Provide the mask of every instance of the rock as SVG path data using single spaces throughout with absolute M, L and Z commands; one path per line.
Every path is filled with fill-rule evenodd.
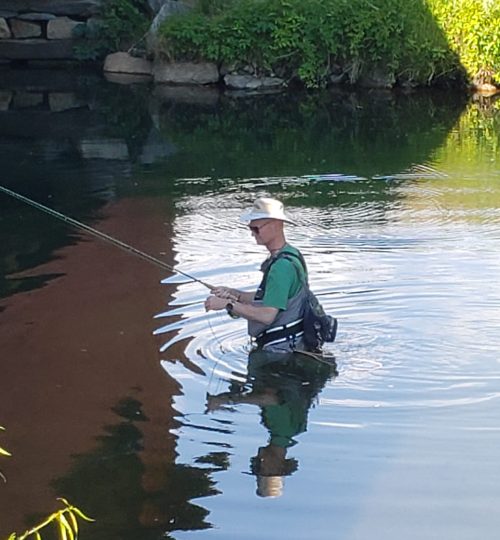
M 96 16 L 97 17 L 91 17 L 86 21 L 87 33 L 90 36 L 95 36 L 101 29 L 103 25 L 102 19 L 100 17 Z
M 0 90 L 0 111 L 5 111 L 9 110 L 9 107 L 12 100 L 12 95 L 14 94 L 10 91 L 6 90 Z
M 148 31 L 146 38 L 146 45 L 149 52 L 156 51 L 158 29 L 161 24 L 169 17 L 174 14 L 185 13 L 192 9 L 189 5 L 181 1 L 169 0 L 156 0 L 153 5 L 162 4 L 154 18 Z
M 102 2 L 101 0 L 2 0 L 2 9 L 7 11 L 22 12 L 28 12 L 49 13 L 59 15 L 75 16 L 84 18 L 98 13 Z
M 259 90 L 280 88 L 285 86 L 286 84 L 283 79 L 276 77 L 258 77 L 250 75 L 226 75 L 224 78 L 224 82 L 227 87 L 231 89 L 244 90 Z
M 347 78 L 347 74 L 340 65 L 336 64 L 331 66 L 328 77 L 330 84 L 337 85 L 345 82 Z
M 0 39 L 8 39 L 11 37 L 11 33 L 10 28 L 5 18 L 0 18 Z
M 53 92 L 49 94 L 49 106 L 51 111 L 56 112 L 60 112 L 72 109 L 79 108 L 86 104 L 78 99 L 74 93 L 60 92 Z
M 100 159 L 124 161 L 129 159 L 129 154 L 127 145 L 125 141 L 121 139 L 109 139 L 98 138 L 94 139 L 84 139 L 80 141 L 80 151 L 82 156 L 86 159 Z
M 18 16 L 17 15 L 17 12 L 11 11 L 0 10 L 0 18 L 4 18 L 7 19 Z
M 366 88 L 389 89 L 393 87 L 396 81 L 394 73 L 388 72 L 382 68 L 374 68 L 371 72 L 361 75 L 357 83 L 362 87 Z
M 21 20 L 36 21 L 48 21 L 56 18 L 56 15 L 47 13 L 36 13 L 32 12 L 34 13 L 29 13 L 18 15 L 15 17 Z
M 73 36 L 73 30 L 82 23 L 74 20 L 68 17 L 58 17 L 54 19 L 49 21 L 47 27 L 47 38 L 55 40 L 64 39 L 71 39 Z
M 473 85 L 473 90 L 480 94 L 484 96 L 491 96 L 500 93 L 500 88 L 490 83 L 477 83 Z
M 42 34 L 42 30 L 41 25 L 36 23 L 23 21 L 18 19 L 10 19 L 10 25 L 13 37 L 19 39 L 40 37 Z
M 43 104 L 44 98 L 43 93 L 23 92 L 15 92 L 12 102 L 12 107 L 15 109 L 20 109 L 31 108 L 36 107 Z
M 147 0 L 148 5 L 152 13 L 158 14 L 167 4 L 168 9 L 174 9 L 187 10 L 191 9 L 195 5 L 196 1 L 168 0 Z M 172 4 L 178 4 L 178 6 L 172 6 Z
M 334 85 L 340 84 L 346 81 L 347 77 L 347 75 L 343 73 L 338 75 L 336 74 L 331 74 L 329 77 L 329 82 Z
M 73 48 L 74 44 L 73 40 L 52 40 L 54 41 L 39 39 L 27 39 L 25 40 L 0 40 L 0 59 L 5 58 L 13 60 L 21 59 L 26 60 L 60 60 L 73 58 Z
M 120 73 L 133 74 L 148 75 L 152 75 L 152 63 L 146 59 L 134 57 L 125 52 L 117 52 L 108 55 L 105 60 L 104 67 L 104 72 Z
M 219 78 L 219 73 L 216 65 L 212 63 L 155 63 L 153 66 L 153 74 L 155 82 L 160 83 L 195 85 L 212 84 L 218 82 Z

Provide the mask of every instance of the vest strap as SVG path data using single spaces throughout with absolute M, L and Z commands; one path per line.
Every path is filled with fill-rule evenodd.
M 271 328 L 263 332 L 256 337 L 255 340 L 258 346 L 261 347 L 268 344 L 272 344 L 284 342 L 292 338 L 299 337 L 303 334 L 303 317 L 287 324 Z

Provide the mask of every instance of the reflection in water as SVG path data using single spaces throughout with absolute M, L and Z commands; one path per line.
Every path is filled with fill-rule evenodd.
M 336 366 L 333 358 L 323 359 L 299 353 L 277 354 L 257 350 L 250 353 L 248 363 L 248 378 L 246 383 L 233 382 L 229 391 L 213 395 L 207 394 L 207 411 L 214 411 L 226 405 L 249 404 L 260 407 L 262 423 L 269 432 L 269 441 L 267 445 L 259 448 L 256 456 L 251 459 L 251 473 L 257 477 L 257 495 L 264 497 L 276 497 L 282 494 L 283 478 L 295 472 L 298 467 L 297 459 L 287 457 L 287 451 L 298 442 L 294 438 L 307 430 L 307 417 L 309 409 L 328 379 L 336 374 Z
M 148 455 L 144 455 L 142 425 L 149 421 L 142 412 L 140 402 L 133 398 L 126 398 L 114 407 L 114 412 L 122 418 L 121 422 L 105 427 L 106 434 L 97 438 L 98 444 L 94 451 L 81 455 L 74 456 L 73 465 L 65 476 L 54 480 L 54 487 L 60 496 L 77 501 L 96 521 L 85 529 L 85 538 L 92 540 L 118 540 L 139 538 L 143 539 L 172 538 L 168 533 L 173 530 L 196 530 L 210 527 L 206 520 L 208 511 L 190 501 L 195 498 L 217 494 L 210 472 L 227 468 L 225 453 L 211 454 L 201 457 L 199 461 L 211 465 L 205 468 L 170 463 L 162 456 L 150 463 Z
M 5 198 L 0 198 L 0 313 L 4 330 L 2 410 L 10 415 L 7 435 L 45 431 L 50 422 L 46 411 L 73 407 L 76 385 L 86 397 L 101 394 L 102 368 L 118 349 L 121 384 L 117 397 L 140 383 L 154 405 L 128 399 L 114 409 L 120 420 L 103 420 L 110 407 L 97 404 L 90 434 L 107 427 L 90 452 L 86 438 L 76 439 L 80 424 L 64 437 L 75 438 L 73 466 L 46 464 L 39 438 L 20 437 L 15 456 L 26 454 L 24 444 L 38 443 L 26 460 L 28 470 L 47 469 L 23 515 L 35 514 L 43 505 L 47 477 L 56 477 L 57 494 L 65 496 L 99 520 L 84 531 L 88 539 L 210 537 L 247 539 L 279 537 L 286 522 L 290 538 L 306 538 L 314 521 L 316 537 L 352 539 L 496 538 L 499 522 L 498 432 L 500 217 L 498 104 L 469 102 L 450 93 L 337 93 L 233 99 L 210 92 L 190 92 L 119 86 L 70 77 L 69 87 L 54 88 L 78 96 L 70 110 L 49 110 L 52 82 L 42 89 L 39 80 L 21 84 L 2 74 L 1 83 L 10 92 L 43 92 L 39 106 L 20 109 L 14 98 L 0 114 L 0 167 L 10 187 L 79 220 L 98 225 L 104 203 L 127 199 L 127 222 L 145 194 L 154 197 L 162 217 L 155 223 L 145 213 L 139 220 L 152 225 L 136 245 L 155 236 L 154 253 L 158 256 L 172 237 L 178 267 L 216 284 L 228 277 L 238 287 L 255 280 L 261 253 L 248 245 L 248 232 L 233 226 L 240 212 L 257 196 L 267 194 L 283 199 L 300 223 L 289 235 L 310 261 L 311 282 L 328 310 L 342 319 L 341 331 L 334 350 L 339 372 L 331 386 L 331 374 L 288 374 L 274 365 L 253 376 L 247 373 L 246 335 L 239 323 L 217 315 L 209 319 L 201 305 L 207 291 L 195 284 L 178 283 L 167 306 L 154 303 L 132 279 L 117 283 L 133 266 L 119 260 L 103 286 L 105 250 L 92 262 L 90 255 L 74 289 L 64 292 L 70 273 L 65 245 L 78 256 L 86 245 L 74 232 Z M 65 296 L 109 285 L 116 284 L 110 295 L 93 295 L 76 340 L 73 328 L 45 315 Z M 140 356 L 117 346 L 129 330 L 141 295 L 146 298 L 130 349 L 151 331 L 150 313 L 159 312 L 161 340 L 137 370 Z M 144 378 L 145 368 L 161 360 L 182 388 L 151 391 L 156 373 Z M 230 396 L 238 405 L 203 414 L 207 391 L 212 405 Z M 40 264 L 60 256 L 56 271 L 36 274 Z M 99 353 L 88 351 L 82 341 L 99 332 Z M 260 494 L 284 493 L 272 503 L 254 496 L 255 482 Z M 32 479 L 23 477 L 15 494 L 30 493 Z M 170 418 L 167 426 L 151 414 L 156 408 Z M 105 321 L 117 312 L 120 318 L 108 333 Z M 126 309 L 120 300 L 129 298 L 135 285 L 140 290 Z M 155 445 L 145 445 L 149 430 L 156 425 Z M 48 336 L 47 354 L 39 352 L 44 333 Z M 22 411 L 22 427 L 11 428 Z M 282 479 L 300 462 L 300 470 Z

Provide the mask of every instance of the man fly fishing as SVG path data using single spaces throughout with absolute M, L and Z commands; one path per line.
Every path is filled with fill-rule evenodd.
M 293 223 L 286 215 L 281 201 L 269 198 L 258 198 L 249 213 L 241 216 L 241 220 L 247 223 L 258 244 L 265 245 L 270 254 L 262 265 L 263 278 L 256 292 L 246 292 L 227 287 L 215 287 L 154 257 L 102 232 L 0 185 L 1 192 L 32 206 L 64 222 L 170 271 L 178 273 L 209 288 L 212 294 L 205 301 L 206 311 L 226 309 L 231 316 L 245 318 L 248 322 L 248 331 L 259 349 L 270 352 L 320 352 L 324 342 L 334 342 L 337 330 L 337 319 L 326 314 L 315 296 L 309 288 L 306 263 L 298 250 L 287 243 L 284 234 L 284 222 Z
M 263 278 L 256 292 L 246 292 L 223 286 L 213 288 L 205 303 L 206 311 L 226 310 L 230 316 L 237 316 L 246 319 L 248 323 L 248 332 L 259 348 L 271 352 L 309 351 L 303 339 L 304 330 L 303 319 L 308 290 L 307 283 L 307 268 L 303 257 L 297 249 L 287 243 L 284 232 L 284 223 L 293 223 L 285 213 L 283 205 L 280 201 L 270 198 L 258 198 L 249 212 L 241 216 L 240 220 L 247 224 L 257 243 L 266 247 L 269 255 L 261 266 Z

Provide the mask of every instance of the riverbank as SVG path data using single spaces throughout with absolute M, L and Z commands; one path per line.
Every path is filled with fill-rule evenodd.
M 225 82 L 235 77 L 269 77 L 285 85 L 294 82 L 310 88 L 342 84 L 382 88 L 428 86 L 440 85 L 495 89 L 500 71 L 500 41 L 497 30 L 500 23 L 500 6 L 481 0 L 455 2 L 452 7 L 442 0 L 409 3 L 402 0 L 355 0 L 348 2 L 340 0 L 288 0 L 271 0 L 265 3 L 258 0 L 241 0 L 223 3 L 207 2 L 212 8 L 169 17 L 159 27 L 155 52 L 156 58 L 179 62 L 208 61 L 218 64 Z
M 348 2 L 341 0 L 291 0 L 287 1 L 233 0 L 107 0 L 46 0 L 42 2 L 5 0 L 0 11 L 0 63 L 21 63 L 31 66 L 56 62 L 65 69 L 68 61 L 90 63 L 100 66 L 107 74 L 132 75 L 138 80 L 151 80 L 156 84 L 183 85 L 219 85 L 225 88 L 247 92 L 279 91 L 291 87 L 313 88 L 335 86 L 391 89 L 436 86 L 452 87 L 492 94 L 498 93 L 500 77 L 500 40 L 496 29 L 500 26 L 500 6 L 485 0 L 457 1 L 451 7 L 443 0 L 427 0 L 420 3 L 408 3 L 401 0 L 355 0 Z

